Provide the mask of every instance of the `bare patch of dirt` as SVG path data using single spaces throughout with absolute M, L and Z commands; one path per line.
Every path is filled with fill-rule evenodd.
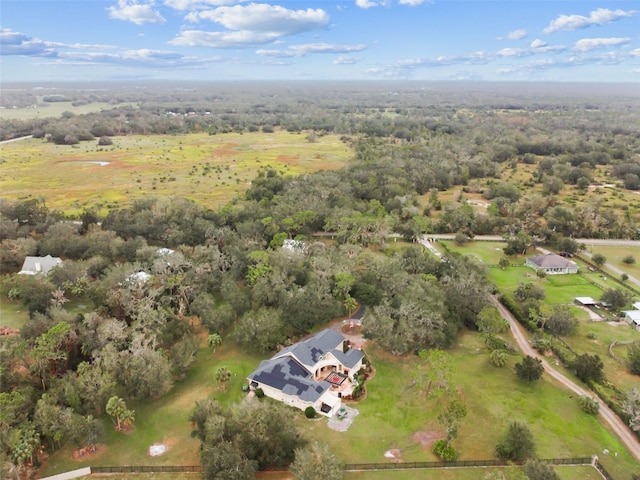
M 17 329 L 11 328 L 7 326 L 0 326 L 0 336 L 10 336 L 19 335 L 20 331 Z
M 384 453 L 384 457 L 391 460 L 395 462 L 401 462 L 402 460 L 401 456 L 402 454 L 401 450 L 396 448 L 395 448 L 388 450 Z
M 414 433 L 413 438 L 414 441 L 419 444 L 423 447 L 431 447 L 436 440 L 442 439 L 446 437 L 444 433 L 433 431 L 418 431 Z
M 346 324 L 342 326 L 341 330 L 343 334 L 348 335 L 361 335 L 362 326 L 360 324 L 352 323 L 346 323 Z
M 276 158 L 277 162 L 294 166 L 298 164 L 299 156 L 300 155 L 280 155 Z
M 103 444 L 99 444 L 101 445 L 96 445 L 93 449 L 89 447 L 85 447 L 80 449 L 74 450 L 72 454 L 72 459 L 76 461 L 83 461 L 89 459 L 95 459 L 100 457 L 106 450 L 107 446 Z

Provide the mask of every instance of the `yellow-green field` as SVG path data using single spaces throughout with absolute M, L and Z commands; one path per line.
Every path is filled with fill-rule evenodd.
M 334 135 L 321 136 L 315 143 L 308 142 L 304 133 L 275 132 L 277 133 L 223 134 L 219 135 L 195 134 L 176 136 L 142 136 L 114 137 L 112 146 L 102 147 L 97 145 L 97 141 L 83 142 L 74 146 L 55 145 L 35 139 L 19 141 L 3 145 L 0 158 L 0 195 L 11 200 L 44 197 L 50 208 L 59 209 L 69 214 L 77 213 L 86 208 L 98 208 L 104 213 L 108 210 L 125 206 L 132 200 L 146 195 L 163 196 L 183 196 L 211 208 L 219 207 L 246 190 L 261 168 L 270 167 L 285 175 L 295 175 L 322 170 L 336 169 L 345 165 L 352 156 L 351 150 Z
M 34 108 L 33 106 L 20 108 L 7 108 L 0 110 L 0 118 L 10 120 L 28 120 L 36 118 L 59 118 L 63 112 L 70 112 L 77 115 L 113 109 L 115 106 L 109 103 L 103 102 L 97 102 L 73 107 L 72 102 L 51 102 L 39 104 Z M 117 107 L 130 106 L 134 106 L 136 103 L 119 103 Z

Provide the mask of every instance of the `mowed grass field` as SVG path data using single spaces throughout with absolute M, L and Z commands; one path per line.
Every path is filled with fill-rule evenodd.
M 305 133 L 292 133 L 279 131 L 270 134 L 258 133 L 209 135 L 205 133 L 176 136 L 163 136 L 159 135 L 114 137 L 112 146 L 98 146 L 97 141 L 83 142 L 74 146 L 55 145 L 38 139 L 24 140 L 3 145 L 0 158 L 0 195 L 11 200 L 44 197 L 49 207 L 73 214 L 88 208 L 98 208 L 103 214 L 110 209 L 125 207 L 134 199 L 146 196 L 183 196 L 205 206 L 216 209 L 244 192 L 262 168 L 272 168 L 284 175 L 298 175 L 315 171 L 342 168 L 352 157 L 352 151 L 334 135 L 321 136 L 313 143 L 307 141 Z
M 540 286 L 544 289 L 546 296 L 545 302 L 549 304 L 572 304 L 576 296 L 589 296 L 595 299 L 599 299 L 604 291 L 600 287 L 589 282 L 586 278 L 579 274 L 565 275 L 549 275 L 544 278 L 539 278 L 533 269 L 523 266 L 513 266 L 502 269 L 496 267 L 492 267 L 489 272 L 489 278 L 495 282 L 501 292 L 513 294 L 520 282 L 525 283 L 533 283 Z
M 640 247 L 626 246 L 621 246 L 617 245 L 613 246 L 588 245 L 586 250 L 590 253 L 595 254 L 599 253 L 605 257 L 608 263 L 618 268 L 624 272 L 636 278 L 640 278 Z M 632 264 L 626 264 L 622 261 L 626 256 L 631 256 L 635 258 L 636 262 Z

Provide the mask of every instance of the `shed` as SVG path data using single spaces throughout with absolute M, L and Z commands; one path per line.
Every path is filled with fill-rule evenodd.
M 640 325 L 640 310 L 630 310 L 628 311 L 624 311 L 625 316 L 625 320 L 633 326 L 639 329 Z
M 588 297 L 575 297 L 575 303 L 579 305 L 586 306 L 592 306 L 599 305 L 600 302 L 593 299 L 594 298 Z

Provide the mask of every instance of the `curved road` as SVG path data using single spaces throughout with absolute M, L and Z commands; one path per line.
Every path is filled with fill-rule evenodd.
M 0 141 L 0 144 L 3 144 L 10 143 L 27 139 L 33 138 L 33 135 L 28 135 L 30 136 L 25 136 L 11 139 L 3 141 Z
M 553 369 L 543 357 L 531 346 L 526 337 L 522 327 L 508 310 L 493 296 L 492 299 L 502 317 L 506 319 L 509 323 L 511 332 L 519 347 L 525 354 L 541 360 L 547 374 L 548 374 L 564 386 L 578 395 L 584 395 L 594 398 L 593 393 L 578 385 L 570 379 L 566 377 L 561 373 Z M 598 399 L 600 405 L 599 414 L 603 420 L 607 423 L 625 445 L 635 458 L 640 462 L 640 443 L 635 435 L 625 423 L 605 404 Z

